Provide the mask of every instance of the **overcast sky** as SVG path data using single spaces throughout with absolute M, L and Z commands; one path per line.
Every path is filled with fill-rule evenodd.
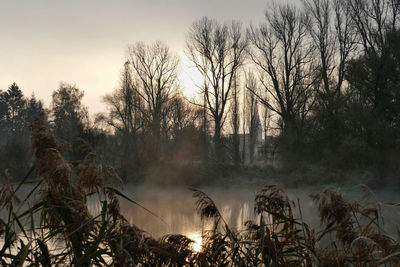
M 125 61 L 125 52 L 128 45 L 138 41 L 151 42 L 162 39 L 176 52 L 182 56 L 185 45 L 185 35 L 192 22 L 197 19 L 206 16 L 224 21 L 233 19 L 240 20 L 245 24 L 252 22 L 257 23 L 263 19 L 268 0 L 160 0 L 43 0 L 0 0 L 0 89 L 6 89 L 12 82 L 16 82 L 27 96 L 33 93 L 48 105 L 51 99 L 51 93 L 57 88 L 60 81 L 75 84 L 85 91 L 84 104 L 88 106 L 91 114 L 105 109 L 101 101 L 101 96 L 117 88 L 120 72 Z M 188 70 L 187 62 L 183 61 L 182 72 L 182 85 L 189 91 L 193 91 L 193 84 L 187 76 Z

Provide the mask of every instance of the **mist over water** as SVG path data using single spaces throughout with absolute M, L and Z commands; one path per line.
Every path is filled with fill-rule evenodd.
M 160 186 L 155 184 L 139 185 L 128 184 L 123 187 L 122 192 L 158 216 L 158 218 L 142 208 L 120 197 L 120 204 L 121 212 L 129 222 L 157 238 L 170 234 L 201 235 L 202 231 L 209 230 L 213 228 L 213 220 L 202 221 L 196 211 L 196 200 L 192 195 L 192 191 L 186 186 Z M 214 201 L 222 216 L 231 228 L 235 230 L 244 230 L 246 221 L 259 219 L 254 212 L 254 199 L 257 192 L 262 189 L 262 185 L 249 185 L 243 186 L 232 185 L 228 186 L 211 186 L 196 188 L 203 191 Z M 318 208 L 309 196 L 313 193 L 321 193 L 325 188 L 332 187 L 329 185 L 324 186 L 295 188 L 283 188 L 288 197 L 295 203 L 294 216 L 300 218 L 314 229 L 320 227 Z M 400 223 L 400 207 L 391 204 L 400 203 L 400 193 L 395 189 L 389 188 L 373 189 L 373 195 L 363 201 L 378 202 L 383 216 L 379 222 L 383 224 L 384 228 L 390 235 L 395 236 Z M 358 185 L 340 188 L 346 198 L 352 201 L 362 201 L 364 193 Z M 101 209 L 101 204 L 97 198 L 88 199 L 89 211 L 95 216 Z M 23 199 L 31 190 L 32 186 L 23 186 L 18 194 L 19 199 Z M 7 214 L 2 209 L 0 215 L 3 219 Z M 301 216 L 298 210 L 300 202 Z
M 213 220 L 202 221 L 196 210 L 196 200 L 192 195 L 192 191 L 186 186 L 161 186 L 156 184 L 140 185 L 127 184 L 121 191 L 124 195 L 138 202 L 157 216 L 151 214 L 142 208 L 120 197 L 120 212 L 130 223 L 147 232 L 149 236 L 159 239 L 166 235 L 182 234 L 193 240 L 192 248 L 195 253 L 199 253 L 204 249 L 203 244 L 208 241 L 203 240 L 203 231 L 213 230 Z M 223 186 L 203 187 L 197 188 L 204 192 L 214 201 L 224 220 L 233 232 L 246 230 L 245 221 L 252 220 L 258 223 L 260 218 L 254 214 L 254 198 L 258 191 L 263 188 L 259 185 L 231 185 Z M 358 186 L 350 186 L 340 189 L 349 201 L 369 201 L 373 203 L 378 203 L 381 215 L 378 229 L 383 228 L 382 236 L 389 235 L 391 240 L 396 240 L 400 222 L 400 211 L 397 203 L 400 203 L 400 196 L 395 189 L 375 189 L 369 198 L 363 198 L 365 192 Z M 284 188 L 287 195 L 295 203 L 294 218 L 306 223 L 317 235 L 326 225 L 320 227 L 318 208 L 308 195 L 312 193 L 321 193 L 327 186 L 319 187 Z M 91 216 L 97 216 L 102 208 L 97 196 L 90 196 L 88 200 L 88 206 Z M 322 238 L 317 246 L 326 247 L 337 241 L 335 232 L 331 232 Z M 64 242 L 55 240 L 46 244 L 54 251 L 62 251 Z M 17 195 L 22 199 L 34 188 L 31 186 L 23 186 Z M 6 218 L 5 210 L 0 210 L 0 218 Z M 360 226 L 365 225 L 369 221 L 359 220 Z M 21 232 L 17 234 L 22 240 L 27 241 Z M 267 226 L 270 224 L 266 213 L 264 218 Z M 39 224 L 39 214 L 35 214 L 35 221 Z M 17 248 L 13 247 L 12 252 L 17 254 Z M 39 191 L 32 196 L 37 199 Z M 0 246 L 4 245 L 4 241 L 0 239 Z M 111 259 L 105 255 L 106 260 Z M 225 223 L 221 222 L 220 227 Z M 219 231 L 224 231 L 221 227 Z
M 201 235 L 202 231 L 209 230 L 213 228 L 213 220 L 202 221 L 196 210 L 196 200 L 187 186 L 167 186 L 163 187 L 155 185 L 126 185 L 123 190 L 124 194 L 130 197 L 160 217 L 158 218 L 141 208 L 124 199 L 120 203 L 122 213 L 128 221 L 155 237 L 161 237 L 167 234 Z M 209 196 L 215 203 L 225 220 L 232 229 L 239 231 L 245 229 L 245 221 L 259 219 L 254 212 L 254 202 L 255 194 L 263 188 L 254 185 L 245 187 L 237 186 L 229 186 L 205 187 L 199 188 Z M 312 193 L 321 193 L 325 187 L 312 188 L 306 187 L 284 189 L 289 198 L 295 202 L 295 217 L 300 218 L 313 228 L 319 228 L 320 224 L 318 212 L 318 208 L 308 195 Z M 368 201 L 380 203 L 383 219 L 382 223 L 389 234 L 395 236 L 400 220 L 400 211 L 398 207 L 385 205 L 385 203 L 400 203 L 400 194 L 394 190 L 388 189 L 380 189 L 373 192 Z M 346 198 L 352 201 L 358 201 L 362 200 L 364 193 L 357 185 L 353 187 L 341 188 Z M 101 209 L 100 208 L 89 204 L 90 209 Z M 300 202 L 301 216 L 299 211 Z
M 400 173 L 400 1 L 320 0 L 266 1 L 264 11 L 255 3 L 246 4 L 249 12 L 233 5 L 237 0 L 211 5 L 212 13 L 189 1 L 175 0 L 165 5 L 151 1 L 144 5 L 119 3 L 119 18 L 137 11 L 147 17 L 133 16 L 141 21 L 136 28 L 129 21 L 98 16 L 110 9 L 101 4 L 90 5 L 91 13 L 102 21 L 87 28 L 87 21 L 95 22 L 84 12 L 89 6 L 75 4 L 81 12 L 68 9 L 81 27 L 56 27 L 58 32 L 51 38 L 55 44 L 69 38 L 68 51 L 50 49 L 47 45 L 34 50 L 38 69 L 55 64 L 48 56 L 55 50 L 63 66 L 71 66 L 73 59 L 80 58 L 78 76 L 63 68 L 54 68 L 43 77 L 36 75 L 39 80 L 60 81 L 58 85 L 44 84 L 37 96 L 28 94 L 26 81 L 36 72 L 21 76 L 28 60 L 19 63 L 11 49 L 0 63 L 0 86 L 0 169 L 0 266 L 285 266 L 400 266 Z M 41 42 L 40 34 L 32 34 L 32 42 L 24 42 L 20 20 L 12 20 L 3 28 L 17 38 L 7 38 L 23 57 L 28 59 L 32 49 L 24 50 L 25 43 L 36 49 L 34 38 Z M 53 21 L 65 22 L 60 6 L 43 3 L 29 11 L 42 22 Z M 86 43 L 79 35 L 84 28 L 92 33 L 100 33 L 102 29 L 113 29 L 115 34 L 107 35 L 108 44 Z M 120 68 L 119 80 L 112 86 L 104 82 L 111 64 Z M 120 41 L 126 42 L 118 64 L 109 48 Z M 84 96 L 101 99 L 103 110 L 89 110 Z M 174 21 L 185 41 L 183 46 L 163 35 L 173 35 Z M 106 64 L 99 78 L 88 67 L 101 68 L 102 62 Z M 133 39 L 118 38 L 128 27 Z M 83 55 L 95 51 L 95 59 L 87 61 Z M 175 19 L 166 20 L 154 15 L 160 12 Z M 231 21 L 232 9 L 242 14 Z M 89 80 L 96 80 L 96 96 Z M 39 98 L 45 96 L 52 101 L 47 105 Z M 186 72 L 189 83 L 180 78 Z M 149 39 L 141 31 L 155 36 Z M 249 26 L 248 18 L 256 19 Z

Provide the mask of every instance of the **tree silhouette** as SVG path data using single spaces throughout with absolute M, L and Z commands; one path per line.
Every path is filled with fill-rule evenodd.
M 77 137 L 83 137 L 85 129 L 86 129 L 89 122 L 88 119 L 88 112 L 86 107 L 81 102 L 84 95 L 84 92 L 75 86 L 64 82 L 61 82 L 58 89 L 52 93 L 51 114 L 54 130 L 56 136 L 72 145 L 71 152 L 68 156 L 72 159 L 79 159 L 80 155 L 81 155 L 79 145 L 77 142 Z
M 214 125 L 214 148 L 217 160 L 222 160 L 223 146 L 221 137 L 225 119 L 228 104 L 234 84 L 234 78 L 237 74 L 238 70 L 243 64 L 245 56 L 245 51 L 248 43 L 242 30 L 241 24 L 233 21 L 230 25 L 226 24 L 222 25 L 214 20 L 205 17 L 193 23 L 189 31 L 187 39 L 187 55 L 197 69 L 203 77 L 204 81 L 201 87 L 201 92 L 204 96 L 205 106 L 213 119 Z

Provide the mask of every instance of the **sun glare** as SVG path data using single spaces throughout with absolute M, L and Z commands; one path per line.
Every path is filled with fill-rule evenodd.
M 199 234 L 193 233 L 188 235 L 189 238 L 194 241 L 192 244 L 192 249 L 196 252 L 200 252 L 202 248 L 202 236 Z
M 202 85 L 203 79 L 198 70 L 194 68 L 187 58 L 183 58 L 182 63 L 182 71 L 180 75 L 180 81 L 182 86 L 183 94 L 190 99 L 197 96 L 200 90 L 198 87 Z

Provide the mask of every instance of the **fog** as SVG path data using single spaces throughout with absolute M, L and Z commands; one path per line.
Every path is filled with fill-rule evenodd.
M 242 10 L 237 0 L 227 5 L 222 1 L 211 7 L 211 0 L 194 5 L 191 1 L 175 0 L 174 4 L 160 3 L 152 10 L 152 2 L 143 3 L 120 1 L 118 18 L 111 23 L 106 20 L 92 20 L 96 12 L 85 13 L 96 1 L 89 2 L 77 13 L 86 15 L 70 24 L 70 13 L 62 11 L 64 4 L 54 4 L 46 9 L 50 16 L 31 26 L 37 30 L 51 18 L 58 18 L 58 24 L 46 23 L 44 33 L 57 28 L 56 39 L 35 52 L 31 66 L 26 45 L 38 48 L 41 36 L 32 31 L 28 39 L 16 40 L 25 27 L 26 21 L 2 18 L 13 23 L 5 26 L 9 35 L 4 45 L 13 45 L 19 56 L 9 53 L 0 64 L 4 76 L 0 80 L 0 122 L 0 243 L 4 240 L 0 255 L 0 266 L 13 261 L 13 265 L 20 266 L 23 260 L 33 263 L 43 259 L 45 266 L 63 264 L 66 256 L 73 265 L 85 266 L 105 264 L 104 256 L 119 266 L 141 265 L 146 266 L 270 266 L 307 265 L 326 266 L 334 262 L 341 266 L 367 264 L 400 266 L 399 218 L 400 186 L 400 9 L 397 1 L 389 0 L 370 1 L 340 0 L 269 1 L 265 10 L 260 9 L 261 2 L 244 4 L 250 8 Z M 29 94 L 27 83 L 34 76 L 46 80 L 37 96 Z M 169 28 L 181 29 L 179 35 L 185 39 L 185 46 L 172 43 L 164 36 L 173 35 Z M 115 28 L 132 29 L 132 34 L 141 40 L 119 39 Z M 85 95 L 91 99 L 98 97 L 102 103 L 94 114 L 86 105 Z M 103 30 L 116 32 L 100 43 L 84 33 L 100 34 Z M 107 77 L 117 66 L 121 69 L 118 81 L 111 87 Z M 110 15 L 109 4 L 99 3 L 97 15 Z M 62 247 L 51 256 L 44 247 L 55 242 Z M 127 18 L 143 21 L 145 27 L 130 28 Z M 118 55 L 107 51 L 122 41 L 126 42 Z M 147 33 L 159 35 L 164 40 L 148 42 Z M 46 77 L 38 74 L 45 64 L 51 70 Z M 47 2 L 43 1 L 32 10 L 37 13 Z M 161 24 L 153 17 L 161 12 L 164 16 Z M 15 196 L 27 200 L 20 206 Z M 64 75 L 67 81 L 52 83 Z M 62 42 L 62 46 L 54 48 L 48 45 Z M 254 24 L 248 25 L 248 17 L 255 18 Z M 200 10 L 205 16 L 191 17 Z M 186 83 L 181 79 L 184 71 L 188 77 Z M 18 68 L 17 60 L 23 62 L 24 68 Z M 132 10 L 142 13 L 132 18 Z M 6 4 L 11 10 L 19 4 Z M 76 0 L 71 9 L 82 4 Z M 50 104 L 39 98 L 51 98 Z M 279 188 L 285 191 L 290 201 L 283 195 Z M 224 12 L 231 7 L 234 13 Z M 22 14 L 31 12 L 22 8 Z
M 128 221 L 156 237 L 161 237 L 167 234 L 176 234 L 193 235 L 200 234 L 206 230 L 212 230 L 213 220 L 202 221 L 196 210 L 196 201 L 188 187 L 181 186 L 175 187 L 170 186 L 162 187 L 154 185 L 126 185 L 123 191 L 125 195 L 133 199 L 158 216 L 158 218 L 127 200 L 121 199 L 121 211 Z M 245 187 L 230 185 L 226 187 L 219 186 L 215 187 L 201 187 L 200 189 L 213 199 L 224 219 L 233 230 L 246 230 L 244 223 L 249 220 L 258 220 L 254 210 L 254 199 L 257 192 L 262 187 L 254 185 Z M 297 188 L 287 188 L 285 191 L 290 199 L 295 201 L 295 217 L 300 218 L 299 202 L 302 214 L 302 220 L 315 229 L 319 229 L 320 223 L 318 208 L 308 195 L 312 193 L 321 193 L 325 187 L 320 185 L 319 187 Z M 397 230 L 400 223 L 400 207 L 386 205 L 385 203 L 400 203 L 400 194 L 395 190 L 389 188 L 374 191 L 372 196 L 368 198 L 368 201 L 380 203 L 384 229 L 393 236 L 397 236 Z M 341 188 L 348 200 L 355 201 L 362 200 L 365 192 L 361 190 L 359 186 Z M 101 208 L 89 204 L 90 208 L 94 210 Z

